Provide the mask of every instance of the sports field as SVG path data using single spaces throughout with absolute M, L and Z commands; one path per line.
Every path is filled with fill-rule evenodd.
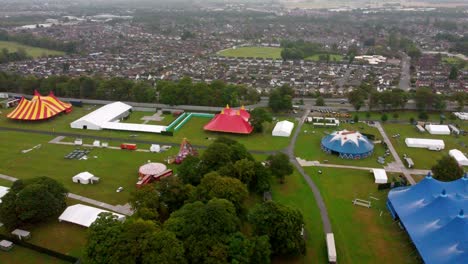
M 59 56 L 64 54 L 64 52 L 60 51 L 41 48 L 24 45 L 16 42 L 4 41 L 0 41 L 0 50 L 4 49 L 5 48 L 11 52 L 16 52 L 19 48 L 23 48 L 29 56 L 33 57 L 34 58 L 46 56 Z
M 228 57 L 247 57 L 264 58 L 277 59 L 281 59 L 281 53 L 282 49 L 281 48 L 271 47 L 238 47 L 234 48 L 223 50 L 216 54 Z

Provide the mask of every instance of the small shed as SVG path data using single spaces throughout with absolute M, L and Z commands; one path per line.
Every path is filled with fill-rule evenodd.
M 159 144 L 152 144 L 150 148 L 150 152 L 160 152 L 161 150 L 161 148 Z
M 75 138 L 74 145 L 80 146 L 84 144 L 83 143 L 82 139 L 78 138 L 76 140 Z
M 425 127 L 428 132 L 433 135 L 450 135 L 450 130 L 448 126 L 446 125 L 426 125 Z
M 379 184 L 383 184 L 388 182 L 388 178 L 385 170 L 383 169 L 372 169 L 372 173 L 373 173 L 375 179 L 375 183 Z
M 99 182 L 99 178 L 94 176 L 94 175 L 86 171 L 87 172 L 82 172 L 74 176 L 73 175 L 72 181 L 76 183 L 87 184 L 93 184 Z
M 95 147 L 100 147 L 101 146 L 101 142 L 98 140 L 94 140 L 93 145 Z
M 294 127 L 294 123 L 286 120 L 282 121 L 281 121 L 276 124 L 272 132 L 272 134 L 273 136 L 290 137 L 291 134 Z
M 6 240 L 1 240 L 0 243 L 0 249 L 4 251 L 8 251 L 12 249 L 14 244 L 10 241 Z
M 25 230 L 17 229 L 16 229 L 12 231 L 11 234 L 16 236 L 21 240 L 25 239 L 29 239 L 31 236 L 30 232 Z

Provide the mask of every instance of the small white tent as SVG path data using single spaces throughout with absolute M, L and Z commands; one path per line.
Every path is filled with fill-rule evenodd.
M 431 134 L 436 135 L 450 135 L 450 130 L 448 126 L 446 125 L 426 125 L 425 127 L 427 131 Z
M 277 123 L 272 132 L 273 137 L 274 136 L 289 137 L 291 134 L 294 127 L 294 123 L 286 120 L 285 120 Z
M 385 170 L 383 169 L 372 169 L 372 173 L 373 173 L 375 179 L 375 183 L 379 184 L 383 184 L 388 182 L 388 178 Z
M 106 212 L 111 213 L 116 216 L 118 220 L 124 220 L 125 216 L 120 214 L 114 213 L 101 209 L 93 207 L 80 204 L 76 204 L 68 207 L 65 210 L 58 218 L 60 222 L 64 221 L 76 224 L 83 226 L 88 227 L 98 218 L 100 213 Z
M 441 150 L 445 148 L 445 145 L 443 140 L 430 139 L 414 138 L 407 138 L 406 137 L 405 142 L 408 147 L 421 148 L 425 148 L 431 150 Z
M 87 184 L 91 184 L 95 183 L 99 181 L 99 178 L 88 172 L 82 172 L 72 177 L 72 181 L 76 183 Z
M 468 159 L 460 150 L 456 149 L 453 149 L 449 151 L 449 155 L 455 159 L 461 167 L 462 166 L 468 166 Z
M 0 186 L 0 203 L 2 202 L 1 199 L 2 197 L 6 195 L 9 191 L 9 188 L 8 187 Z

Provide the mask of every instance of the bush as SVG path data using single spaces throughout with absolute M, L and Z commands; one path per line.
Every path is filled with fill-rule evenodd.
M 387 114 L 383 114 L 381 117 L 381 121 L 384 122 L 386 122 L 388 119 L 388 115 Z

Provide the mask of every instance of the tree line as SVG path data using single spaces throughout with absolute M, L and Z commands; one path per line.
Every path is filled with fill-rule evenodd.
M 257 264 L 270 263 L 272 256 L 291 257 L 305 254 L 305 242 L 301 234 L 304 221 L 300 211 L 272 201 L 263 202 L 253 206 L 246 206 L 248 198 L 270 190 L 270 185 L 275 177 L 283 181 L 286 176 L 292 173 L 293 168 L 285 154 L 271 155 L 264 164 L 256 161 L 244 146 L 235 141 L 224 138 L 217 138 L 200 157 L 188 157 L 177 169 L 177 177 L 171 176 L 137 190 L 131 194 L 130 202 L 135 214 L 122 223 L 118 221 L 110 215 L 102 215 L 90 228 L 88 234 L 88 243 L 85 249 L 85 263 L 253 263 Z
M 24 48 L 19 48 L 15 51 L 14 52 L 10 52 L 7 48 L 3 48 L 0 53 L 0 64 L 14 61 L 24 60 L 31 59 L 32 57 L 27 55 L 27 54 Z
M 67 53 L 72 53 L 76 52 L 77 48 L 77 42 L 64 42 L 52 39 L 45 37 L 37 37 L 29 33 L 10 34 L 6 31 L 0 29 L 0 41 L 11 41 L 20 43 L 26 45 L 54 50 L 58 50 L 63 51 Z
M 282 52 L 281 50 L 281 56 L 283 60 L 302 60 L 308 57 L 318 54 L 327 53 L 327 52 L 323 50 L 322 46 L 318 43 L 306 42 L 302 40 L 295 41 L 283 40 L 281 43 Z
M 132 101 L 146 103 L 154 103 L 158 102 L 171 105 L 183 105 L 223 106 L 227 104 L 234 106 L 256 103 L 260 100 L 260 95 L 255 89 L 240 85 L 227 84 L 219 80 L 213 81 L 211 84 L 200 82 L 194 84 L 190 78 L 184 78 L 179 81 L 158 81 L 155 86 L 152 82 L 144 81 L 134 81 L 123 78 L 115 77 L 110 79 L 106 79 L 99 77 L 89 77 L 49 76 L 46 78 L 31 76 L 26 76 L 11 74 L 0 72 L 0 91 L 5 92 L 11 92 L 27 94 L 33 94 L 34 90 L 38 90 L 42 94 L 46 94 L 53 90 L 55 96 L 76 98 L 127 101 Z

